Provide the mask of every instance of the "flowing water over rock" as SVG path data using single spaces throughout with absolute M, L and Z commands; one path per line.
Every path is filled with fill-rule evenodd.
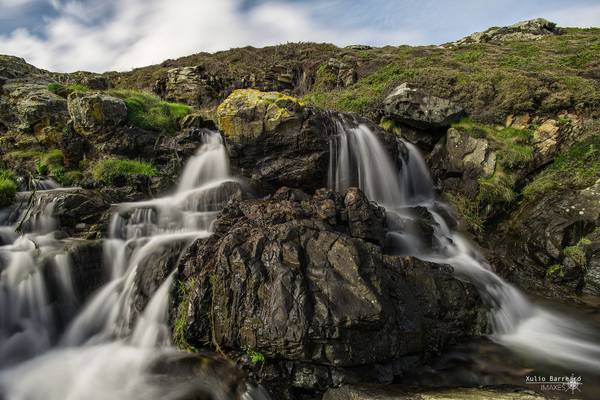
M 534 305 L 518 290 L 495 274 L 482 256 L 470 242 L 451 227 L 454 223 L 448 212 L 450 208 L 435 197 L 433 186 L 424 162 L 415 147 L 405 142 L 406 151 L 398 170 L 370 128 L 340 116 L 337 126 L 338 134 L 332 141 L 329 181 L 332 188 L 340 191 L 352 186 L 358 186 L 374 201 L 378 202 L 386 208 L 388 230 L 387 241 L 389 250 L 398 254 L 413 255 L 424 260 L 453 266 L 457 273 L 466 277 L 476 285 L 491 309 L 492 340 L 529 357 L 563 366 L 596 373 L 600 368 L 600 348 L 597 332 L 573 318 Z M 432 217 L 433 243 L 427 247 L 418 234 L 419 227 L 414 214 L 424 207 Z
M 30 224 L 30 232 L 19 236 L 13 226 L 4 226 L 0 232 L 1 240 L 2 271 L 0 278 L 0 397 L 12 400 L 119 399 L 182 399 L 192 395 L 202 398 L 230 399 L 226 379 L 200 385 L 196 376 L 192 386 L 183 378 L 171 376 L 168 365 L 178 366 L 186 358 L 170 346 L 170 330 L 168 326 L 168 301 L 173 281 L 173 272 L 164 270 L 156 281 L 157 288 L 143 300 L 140 283 L 153 259 L 160 258 L 172 248 L 182 249 L 194 240 L 211 235 L 211 223 L 225 202 L 240 191 L 240 182 L 230 177 L 227 155 L 220 134 L 205 130 L 202 145 L 195 156 L 188 161 L 177 190 L 173 195 L 149 201 L 117 205 L 110 225 L 110 237 L 103 245 L 108 281 L 77 314 L 78 305 L 74 295 L 69 256 L 60 250 L 64 244 L 54 231 L 56 224 L 52 217 L 52 204 Z M 260 390 L 253 389 L 242 395 L 247 399 L 266 399 Z

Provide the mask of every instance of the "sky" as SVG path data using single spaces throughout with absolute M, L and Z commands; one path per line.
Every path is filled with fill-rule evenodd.
M 126 70 L 204 51 L 211 52 L 250 45 L 256 47 L 298 41 L 327 42 L 342 46 L 353 44 L 365 44 L 374 46 L 407 44 L 412 45 L 446 43 L 492 26 L 503 26 L 527 19 L 542 17 L 552 20 L 560 26 L 600 27 L 600 0 L 318 0 L 0 0 L 0 53 L 20 56 L 38 67 L 58 72 Z

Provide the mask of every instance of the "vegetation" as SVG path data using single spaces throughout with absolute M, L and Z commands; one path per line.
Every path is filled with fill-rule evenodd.
M 92 176 L 97 181 L 109 185 L 113 185 L 119 180 L 125 179 L 130 176 L 135 175 L 141 175 L 149 177 L 157 176 L 157 171 L 152 164 L 145 162 L 132 160 L 112 159 L 103 159 L 94 164 L 92 168 Z
M 266 359 L 264 355 L 261 353 L 248 347 L 243 347 L 242 350 L 244 350 L 249 359 L 252 364 L 264 363 Z
M 578 143 L 557 157 L 550 166 L 546 168 L 530 183 L 524 188 L 523 193 L 526 200 L 531 200 L 551 191 L 566 189 L 571 189 L 575 190 L 584 188 L 593 184 L 596 180 L 600 178 L 600 135 L 595 135 L 590 138 L 582 142 Z
M 446 193 L 446 198 L 455 210 L 462 216 L 470 231 L 475 233 L 479 233 L 483 231 L 484 220 L 480 208 L 480 204 L 478 200 L 474 201 L 466 196 L 459 194 Z
M 162 101 L 156 96 L 147 92 L 135 90 L 109 90 L 108 94 L 123 99 L 126 103 L 128 114 L 128 120 L 134 125 L 144 129 L 169 133 L 177 132 L 178 126 L 178 121 L 183 117 L 190 113 L 191 108 L 187 105 Z
M 565 272 L 564 270 L 564 266 L 561 264 L 553 264 L 553 265 L 549 267 L 546 271 L 546 278 L 556 278 L 560 277 L 560 278 L 564 277 Z
M 0 169 L 0 207 L 6 207 L 10 205 L 14 200 L 17 190 L 17 186 L 13 172 L 9 170 L 5 169 Z
M 67 97 L 70 93 L 77 92 L 86 92 L 90 91 L 90 88 L 82 84 L 76 83 L 68 84 L 64 85 L 56 82 L 51 82 L 47 87 L 49 91 L 60 96 Z
M 177 313 L 174 321 L 173 330 L 173 339 L 174 343 L 178 348 L 187 351 L 194 352 L 198 351 L 195 347 L 189 344 L 186 338 L 185 334 L 187 327 L 188 318 L 187 318 L 191 297 L 191 293 L 196 284 L 196 278 L 193 277 L 185 281 L 178 281 L 177 286 L 177 295 L 180 302 L 177 309 Z

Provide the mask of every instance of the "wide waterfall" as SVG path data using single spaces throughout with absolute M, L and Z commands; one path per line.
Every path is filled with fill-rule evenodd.
M 176 192 L 169 196 L 147 201 L 116 205 L 110 228 L 110 238 L 104 242 L 104 256 L 109 280 L 82 308 L 76 302 L 73 293 L 70 261 L 56 232 L 50 203 L 46 211 L 33 222 L 30 233 L 19 235 L 13 226 L 4 226 L 0 232 L 2 243 L 0 250 L 3 266 L 0 283 L 0 358 L 6 365 L 0 365 L 0 398 L 13 400 L 176 399 L 187 395 L 184 389 L 165 384 L 151 375 L 151 368 L 165 358 L 177 354 L 177 350 L 170 346 L 168 320 L 168 300 L 174 273 L 167 272 L 164 281 L 148 301 L 143 312 L 135 312 L 134 305 L 138 279 L 153 258 L 159 257 L 172 248 L 181 249 L 196 239 L 210 236 L 212 222 L 225 201 L 240 187 L 238 181 L 230 176 L 227 153 L 219 133 L 205 130 L 201 147 L 186 165 Z M 255 391 L 244 394 L 246 399 L 265 399 L 264 394 Z M 215 391 L 214 398 L 223 398 L 207 383 L 202 390 Z M 56 282 L 50 290 L 48 281 Z M 49 299 L 51 291 L 55 301 Z
M 388 246 L 393 253 L 415 256 L 426 261 L 451 265 L 457 273 L 468 278 L 476 286 L 491 309 L 490 318 L 493 340 L 519 353 L 566 367 L 579 368 L 597 372 L 600 368 L 600 346 L 597 341 L 598 333 L 572 318 L 532 304 L 521 292 L 495 274 L 482 256 L 472 244 L 458 232 L 450 228 L 447 222 L 449 207 L 436 197 L 431 179 L 422 157 L 412 144 L 404 142 L 405 152 L 398 169 L 373 131 L 350 117 L 340 117 L 337 123 L 337 135 L 332 139 L 329 178 L 329 185 L 338 191 L 357 185 L 373 200 L 386 208 L 388 231 Z M 426 246 L 412 233 L 413 207 L 425 207 L 433 218 L 435 246 Z

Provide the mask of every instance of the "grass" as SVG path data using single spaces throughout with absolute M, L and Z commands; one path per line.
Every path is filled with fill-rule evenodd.
M 178 130 L 178 121 L 183 117 L 190 113 L 191 107 L 183 104 L 166 102 L 161 100 L 156 96 L 147 92 L 136 90 L 113 89 L 106 92 L 110 95 L 123 99 L 127 107 L 129 122 L 138 127 L 144 129 L 169 133 L 172 133 Z
M 6 169 L 0 169 L 0 207 L 6 207 L 10 205 L 14 200 L 17 190 L 17 186 L 15 177 L 14 173 L 10 170 Z
M 67 97 L 70 93 L 77 92 L 89 92 L 90 88 L 82 84 L 74 83 L 65 85 L 55 82 L 51 82 L 53 83 L 49 83 L 47 87 L 49 91 L 53 93 L 63 97 Z
M 94 164 L 92 168 L 92 176 L 97 181 L 108 185 L 112 185 L 121 180 L 133 175 L 141 175 L 149 177 L 157 176 L 157 170 L 152 164 L 145 162 L 133 160 L 111 159 L 103 159 Z
M 475 201 L 463 195 L 459 194 L 446 193 L 445 196 L 454 209 L 461 215 L 468 226 L 469 230 L 476 233 L 479 233 L 483 231 L 484 219 L 481 214 L 479 201 Z
M 243 347 L 242 350 L 244 350 L 250 361 L 253 365 L 255 365 L 259 363 L 264 363 L 266 359 L 264 355 L 264 354 L 261 353 L 255 350 L 248 347 Z
M 523 193 L 525 200 L 532 200 L 552 191 L 570 189 L 575 190 L 582 189 L 591 185 L 597 181 L 600 177 L 600 135 L 596 135 L 588 139 L 575 145 L 560 155 L 531 182 L 523 189 Z

